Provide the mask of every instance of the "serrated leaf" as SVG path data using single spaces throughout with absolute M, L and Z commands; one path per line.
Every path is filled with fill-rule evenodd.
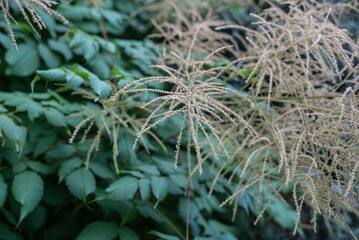
M 91 223 L 84 228 L 81 232 L 76 239 L 77 240 L 110 240 L 114 239 L 117 235 L 117 224 L 113 222 L 96 221 Z
M 88 170 L 84 168 L 79 168 L 81 169 L 77 169 L 71 173 L 66 177 L 66 185 L 68 186 L 69 190 L 73 195 L 82 200 L 85 200 L 87 196 L 88 195 L 96 190 L 96 181 L 91 171 Z
M 105 191 L 108 193 L 108 197 L 112 200 L 117 200 L 115 201 L 121 200 L 125 200 L 132 199 L 138 188 L 139 184 L 138 179 L 133 177 L 127 176 L 125 176 L 112 183 Z
M 145 178 L 146 176 L 140 172 L 138 171 L 133 171 L 121 170 L 120 173 L 124 173 L 129 174 L 135 177 L 140 178 Z
M 38 77 L 43 80 L 53 82 L 64 82 L 66 77 L 66 73 L 62 69 L 56 68 L 54 69 L 44 70 L 40 70 L 36 71 Z
M 9 66 L 6 71 L 6 74 L 15 76 L 22 77 L 28 76 L 32 74 L 39 68 L 40 64 L 39 54 L 38 53 L 36 47 L 35 47 L 31 44 L 19 44 L 18 47 L 19 51 L 17 53 L 15 49 L 11 49 L 6 52 L 5 57 L 6 61 L 8 62 Z
M 28 113 L 28 116 L 31 121 L 38 117 L 46 111 L 47 110 L 38 103 L 30 99 L 23 103 L 22 103 L 16 107 L 16 111 L 18 112 L 22 112 L 24 111 Z
M 82 161 L 78 158 L 77 157 L 64 161 L 61 165 L 58 172 L 59 178 L 59 183 L 62 182 L 65 177 L 75 169 L 80 167 L 82 165 Z
M 136 208 L 141 215 L 145 217 L 149 217 L 156 221 L 156 222 L 160 223 L 164 222 L 164 220 L 153 208 L 148 205 L 143 205 L 145 206 L 137 206 Z
M 84 80 L 79 76 L 75 74 L 75 73 L 70 70 L 67 71 L 66 79 L 67 83 L 66 82 L 66 87 L 70 88 L 71 89 L 76 89 L 82 84 Z
M 57 146 L 51 150 L 47 152 L 46 156 L 52 158 L 56 159 L 60 159 L 67 158 L 71 156 L 75 153 L 76 149 L 73 145 L 69 144 L 61 144 Z
M 0 208 L 2 207 L 5 202 L 7 194 L 7 185 L 4 180 L 3 176 L 0 173 Z
M 68 45 L 63 42 L 54 40 L 53 39 L 49 39 L 48 42 L 48 44 L 51 49 L 60 53 L 64 56 L 66 60 L 70 60 L 73 56 L 72 52 L 69 48 Z
M 90 85 L 93 91 L 99 96 L 95 101 L 97 101 L 106 97 L 110 95 L 111 91 L 111 86 L 107 83 L 99 79 L 96 75 L 89 71 L 85 68 L 79 65 L 74 65 L 72 69 L 76 74 L 79 74 L 81 71 L 85 76 L 86 74 L 89 81 L 90 81 Z
M 20 218 L 18 224 L 20 224 L 25 217 L 31 212 L 32 212 L 39 203 L 42 198 L 44 189 L 44 184 L 42 178 L 36 173 L 32 171 L 26 171 L 16 175 L 13 180 L 12 188 L 12 192 L 14 197 L 17 201 L 21 203 L 21 207 Z
M 15 107 L 19 105 L 28 101 L 30 99 L 26 96 L 25 96 L 18 94 L 11 95 L 9 96 L 7 98 L 5 94 L 5 100 L 4 105 L 12 107 Z
M 103 81 L 102 81 L 96 77 L 90 77 L 90 85 L 94 92 L 99 96 L 96 100 L 96 101 L 104 98 L 110 95 L 111 89 L 110 85 Z
M 84 41 L 82 45 L 82 49 L 84 53 L 84 58 L 88 61 L 92 60 L 96 55 L 98 53 L 99 47 L 98 43 L 94 41 L 90 37 L 86 38 L 84 36 L 83 41 Z
M 153 159 L 156 164 L 160 170 L 160 171 L 165 173 L 169 175 L 173 174 L 175 170 L 174 171 L 173 163 L 169 161 L 165 161 L 160 159 L 156 157 L 153 158 Z
M 84 37 L 80 34 L 77 33 L 73 36 L 72 40 L 71 40 L 69 45 L 71 49 L 75 49 L 81 46 L 84 42 Z
M 142 166 L 138 166 L 138 169 L 142 171 L 142 172 L 149 173 L 151 175 L 155 176 L 159 176 L 160 174 L 160 173 L 157 167 L 153 165 L 140 165 Z
M 90 168 L 94 173 L 96 175 L 102 178 L 107 179 L 114 179 L 114 175 L 111 171 L 106 165 L 99 162 L 93 161 L 91 161 L 89 166 Z
M 53 108 L 49 108 L 51 109 L 46 110 L 45 115 L 48 122 L 52 125 L 56 127 L 61 127 L 66 126 L 66 117 L 59 111 Z
M 41 42 L 38 46 L 38 48 L 40 56 L 45 63 L 48 68 L 54 68 L 58 67 L 61 63 L 61 61 L 59 57 L 46 45 L 42 43 Z
M 172 174 L 171 173 L 170 178 L 174 183 L 176 185 L 180 187 L 185 188 L 186 186 L 187 177 L 185 175 L 177 174 Z
M 107 63 L 105 58 L 101 56 L 98 56 L 90 62 L 90 68 L 99 78 L 104 79 L 109 79 L 111 76 L 111 68 L 109 64 Z
M 167 179 L 163 177 L 152 177 L 151 180 L 151 186 L 153 195 L 157 198 L 157 203 L 158 203 L 164 199 L 167 196 L 168 192 L 169 185 Z
M 19 141 L 20 139 L 20 128 L 14 123 L 12 119 L 11 119 L 5 115 L 0 115 L 0 131 L 1 131 L 12 141 Z
M 38 161 L 27 161 L 27 163 L 26 163 L 28 167 L 37 172 L 43 174 L 49 174 L 53 173 L 53 169 L 49 166 L 45 164 Z
M 140 240 L 140 239 L 136 233 L 131 229 L 127 227 L 123 227 L 125 228 L 122 228 L 121 232 L 119 232 L 119 236 L 120 240 Z
M 140 178 L 139 183 L 140 192 L 142 200 L 147 200 L 150 196 L 151 192 L 150 191 L 150 181 L 147 179 L 141 179 Z

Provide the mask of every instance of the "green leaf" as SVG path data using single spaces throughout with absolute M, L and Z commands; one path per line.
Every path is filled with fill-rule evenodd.
M 155 236 L 160 237 L 161 240 L 181 240 L 178 237 L 169 235 L 153 230 L 147 233 Z
M 2 105 L 1 103 L 0 105 L 0 112 L 6 113 L 7 112 L 8 112 L 7 108 Z
M 16 111 L 19 112 L 27 112 L 28 114 L 29 119 L 32 121 L 36 118 L 37 118 L 41 115 L 47 110 L 39 104 L 39 103 L 32 100 L 33 99 L 28 99 L 26 102 L 22 103 L 16 107 Z
M 59 145 L 58 145 L 54 148 L 51 150 L 47 152 L 46 156 L 50 158 L 59 159 L 63 159 L 67 158 L 71 156 L 76 152 L 76 148 L 73 145 L 69 144 L 61 144 Z
M 153 219 L 154 220 L 159 223 L 163 223 L 164 221 L 164 220 L 153 208 L 148 205 L 143 205 L 145 206 L 138 206 L 136 207 L 138 211 L 141 215 L 145 217 L 149 217 Z
M 39 203 L 43 195 L 44 189 L 44 184 L 42 178 L 36 173 L 32 171 L 26 171 L 16 175 L 13 180 L 12 188 L 12 192 L 14 197 L 17 201 L 21 203 L 21 209 L 20 218 L 18 224 L 20 224 L 23 219 L 31 212 L 32 212 Z
M 170 178 L 174 183 L 176 185 L 183 188 L 186 188 L 186 184 L 187 178 L 185 175 L 177 174 L 172 174 L 171 173 Z
M 96 77 L 90 77 L 90 85 L 94 92 L 99 96 L 95 101 L 97 101 L 106 97 L 110 95 L 111 89 L 110 85 L 103 81 L 102 81 Z
M 17 106 L 28 101 L 29 99 L 28 97 L 23 95 L 24 94 L 10 94 L 8 95 L 4 94 L 5 98 L 4 101 L 5 99 L 4 105 L 12 107 L 16 107 Z
M 160 171 L 165 173 L 169 175 L 174 174 L 175 172 L 174 167 L 172 162 L 163 160 L 159 158 L 155 157 L 153 157 L 153 159 L 156 164 L 160 170 Z
M 41 42 L 38 46 L 39 53 L 41 57 L 45 63 L 48 68 L 54 68 L 58 67 L 61 63 L 61 59 L 46 45 L 42 43 Z
M 20 139 L 20 128 L 14 123 L 12 119 L 11 119 L 5 115 L 0 115 L 0 131 L 1 131 L 12 141 L 19 141 Z
M 274 219 L 274 220 L 284 228 L 288 229 L 292 229 L 294 227 L 297 215 L 296 211 L 295 211 L 282 202 L 279 198 L 274 198 L 272 202 L 270 204 L 267 209 L 267 211 Z
M 145 178 L 146 176 L 140 172 L 139 171 L 135 171 L 121 170 L 120 173 L 124 173 L 129 174 L 135 177 L 140 178 Z
M 106 20 L 114 27 L 117 28 L 122 25 L 123 25 L 124 21 L 126 21 L 126 16 L 118 12 L 119 11 L 106 10 L 102 8 L 101 11 Z
M 46 81 L 55 82 L 64 82 L 66 77 L 66 72 L 61 69 L 57 68 L 56 69 L 42 70 L 40 70 L 36 71 L 38 77 Z
M 84 53 L 84 58 L 88 61 L 92 60 L 96 55 L 98 53 L 99 47 L 98 43 L 94 41 L 90 38 L 84 38 L 83 41 L 84 41 L 82 45 L 82 49 Z
M 88 78 L 90 82 L 90 85 L 93 91 L 99 96 L 95 101 L 97 101 L 106 97 L 110 95 L 111 91 L 111 86 L 107 83 L 99 79 L 96 75 L 89 71 L 85 68 L 79 65 L 74 65 L 75 70 L 73 69 L 72 69 L 76 74 L 77 72 L 76 71 L 82 72 L 86 74 L 87 74 Z
M 1 33 L 0 34 L 0 42 L 5 49 L 8 49 L 13 47 L 11 40 L 8 35 Z
M 160 174 L 160 173 L 157 167 L 153 165 L 140 165 L 142 166 L 138 166 L 138 169 L 145 173 L 147 173 L 154 176 L 159 176 Z
M 0 208 L 2 207 L 5 202 L 7 194 L 7 185 L 4 180 L 3 176 L 0 173 Z
M 53 169 L 49 166 L 45 164 L 38 161 L 27 161 L 27 163 L 26 163 L 28 167 L 37 172 L 43 174 L 49 174 L 53 173 Z
M 66 60 L 68 60 L 72 59 L 73 55 L 72 52 L 69 48 L 67 44 L 61 41 L 57 41 L 53 39 L 49 39 L 48 42 L 48 44 L 51 49 L 60 53 L 64 56 Z
M 28 168 L 27 167 L 24 161 L 19 161 L 15 163 L 14 163 L 12 167 L 13 172 L 15 173 L 19 173 L 24 171 Z
M 168 192 L 169 185 L 167 179 L 164 177 L 153 177 L 152 176 L 151 181 L 152 192 L 157 199 L 157 201 L 156 205 L 161 201 L 167 196 Z
M 98 56 L 90 62 L 90 67 L 91 71 L 92 71 L 102 79 L 109 79 L 111 76 L 111 68 L 109 64 L 107 63 L 105 58 L 100 56 Z
M 88 195 L 96 190 L 96 182 L 92 172 L 84 168 L 81 168 L 76 170 L 69 174 L 66 178 L 66 185 L 68 186 L 69 190 L 73 195 L 82 200 L 85 200 L 87 196 Z
M 96 221 L 91 223 L 84 228 L 81 232 L 76 239 L 77 240 L 110 240 L 114 239 L 117 235 L 117 224 L 113 222 Z
M 119 232 L 119 236 L 120 240 L 140 240 L 140 239 L 136 233 L 131 229 L 127 227 L 123 227 L 125 228 L 122 228 L 121 232 Z
M 84 42 L 84 36 L 83 38 L 82 34 L 76 33 L 73 37 L 71 41 L 69 47 L 70 45 L 70 48 L 74 49 L 80 47 Z
M 91 161 L 89 167 L 94 173 L 96 175 L 102 178 L 107 179 L 114 179 L 114 175 L 111 171 L 106 165 L 99 162 L 93 161 Z
M 46 110 L 45 115 L 48 122 L 52 125 L 56 127 L 61 127 L 66 126 L 66 117 L 59 111 L 53 108 L 49 108 L 51 109 Z
M 140 179 L 139 182 L 139 186 L 142 200 L 147 200 L 150 196 L 150 181 L 147 179 Z
M 238 232 L 238 229 L 236 227 L 225 224 L 217 220 L 211 219 L 210 219 L 207 224 L 212 233 L 213 234 L 221 232 L 224 233 L 232 233 L 234 234 Z
M 18 52 L 14 49 L 13 48 L 6 52 L 5 57 L 6 61 L 8 62 L 9 66 L 6 71 L 6 74 L 21 77 L 28 76 L 32 74 L 38 69 L 40 65 L 40 61 L 38 51 L 37 53 L 37 48 L 35 47 L 31 44 L 18 44 L 19 52 Z
M 83 82 L 84 81 L 81 77 L 77 75 L 73 72 L 71 70 L 67 70 L 66 81 L 67 81 L 66 86 L 67 87 L 71 89 L 77 89 Z
M 70 5 L 72 6 L 64 5 L 60 5 L 60 6 L 58 9 L 59 12 L 64 15 L 65 18 L 72 21 L 82 21 L 90 17 L 90 8 L 86 6 Z
M 62 182 L 65 177 L 75 169 L 80 167 L 82 165 L 82 161 L 79 158 L 75 157 L 68 160 L 67 160 L 63 163 L 61 165 L 58 172 L 59 178 L 59 183 Z
M 139 186 L 139 184 L 138 179 L 133 177 L 127 176 L 125 176 L 112 183 L 105 191 L 107 192 L 110 199 L 118 201 L 119 200 L 125 200 L 132 199 L 137 190 Z

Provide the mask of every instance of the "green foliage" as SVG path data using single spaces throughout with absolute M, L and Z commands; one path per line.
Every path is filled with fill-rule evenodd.
M 123 200 L 128 200 L 133 198 L 135 193 L 137 192 L 139 186 L 139 182 L 137 178 L 126 176 L 124 177 L 119 179 L 114 182 L 108 187 L 105 190 L 108 195 L 107 197 L 112 200 L 118 201 Z
M 21 205 L 21 210 L 20 216 L 19 223 L 31 212 L 32 212 L 39 203 L 42 198 L 44 189 L 43 185 L 44 185 L 42 178 L 36 173 L 32 171 L 25 171 L 15 175 L 12 184 L 12 192 L 14 197 Z
M 86 226 L 76 239 L 77 240 L 97 240 L 95 239 L 111 240 L 115 238 L 117 234 L 117 224 L 112 222 L 107 222 L 95 221 L 97 222 L 93 222 Z
M 107 0 L 99 1 L 75 0 L 62 2 L 55 10 L 69 21 L 67 26 L 38 10 L 47 27 L 41 33 L 42 39 L 34 36 L 33 31 L 23 20 L 23 13 L 16 10 L 15 4 L 10 6 L 14 19 L 20 24 L 11 26 L 17 41 L 18 53 L 7 34 L 7 23 L 1 17 L 0 24 L 0 189 L 0 239 L 104 239 L 134 240 L 139 239 L 187 239 L 209 239 L 290 239 L 297 220 L 296 203 L 309 210 L 302 197 L 294 201 L 290 191 L 298 192 L 299 187 L 288 183 L 283 172 L 278 166 L 283 156 L 276 127 L 286 116 L 275 103 L 267 108 L 267 97 L 255 96 L 250 88 L 263 80 L 261 87 L 269 87 L 261 71 L 253 71 L 229 65 L 231 59 L 220 59 L 234 53 L 217 40 L 226 35 L 214 35 L 213 28 L 219 23 L 203 17 L 205 1 L 193 1 L 201 12 L 194 16 L 195 23 L 206 20 L 210 27 L 196 35 L 200 28 L 178 12 L 182 22 L 190 29 L 184 37 L 180 47 L 173 47 L 172 56 L 165 43 L 160 43 L 167 35 L 155 40 L 148 39 L 147 34 L 151 32 L 149 12 L 139 10 L 147 1 Z M 193 126 L 178 114 L 162 119 L 168 111 L 181 110 L 203 124 Z M 202 109 L 187 111 L 185 98 L 195 87 L 200 92 L 192 98 L 194 104 L 202 104 Z M 319 219 L 318 238 L 330 238 L 323 225 L 323 219 Z M 331 238 L 342 236 L 348 238 L 348 233 L 328 222 L 335 233 Z M 300 238 L 311 239 L 311 232 L 302 229 L 300 223 L 297 227 Z M 355 230 L 357 218 L 343 211 L 349 225 Z M 110 101 L 110 97 L 130 87 L 137 90 L 118 96 L 117 101 Z M 216 43 L 226 51 L 219 59 L 214 54 Z M 167 94 L 171 92 L 173 99 L 167 102 L 169 108 L 161 108 Z M 211 6 L 217 6 L 217 2 L 224 3 L 215 11 L 221 14 L 225 1 L 210 1 Z M 167 1 L 157 1 L 150 10 L 154 15 L 157 7 Z M 178 1 L 178 9 L 188 8 L 187 1 Z M 357 170 L 351 170 L 352 184 L 356 184 Z M 177 44 L 182 30 L 169 39 Z M 184 78 L 189 81 L 185 92 L 180 87 Z M 233 126 L 233 116 L 240 116 L 240 124 Z M 301 166 L 307 173 L 298 176 L 311 174 L 311 166 Z M 247 85 L 239 78 L 253 78 Z M 279 104 L 288 104 L 279 98 L 272 101 Z M 302 183 L 310 189 L 310 181 L 304 179 Z M 312 213 L 304 213 L 303 219 L 309 219 Z M 256 130 L 263 138 L 253 137 Z M 336 194 L 343 185 L 329 193 Z M 232 203 L 233 210 L 222 203 Z M 257 226 L 251 226 L 259 215 Z M 202 168 L 202 174 L 197 174 L 198 166 Z M 253 132 L 247 122 L 256 127 Z M 166 7 L 156 20 L 164 15 Z M 266 62 L 272 69 L 277 66 Z M 326 132 L 316 131 L 317 136 Z M 297 149 L 297 142 L 290 149 Z M 197 41 L 204 45 L 194 45 Z M 212 80 L 203 84 L 208 78 Z

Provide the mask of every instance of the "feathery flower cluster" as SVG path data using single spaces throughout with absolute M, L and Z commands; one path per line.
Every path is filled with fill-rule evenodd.
M 57 1 L 47 0 L 10 0 L 10 1 L 14 2 L 17 7 L 20 11 L 25 20 L 37 36 L 40 37 L 40 35 L 36 29 L 35 25 L 41 30 L 46 28 L 46 23 L 42 19 L 36 8 L 42 9 L 48 14 L 57 16 L 64 24 L 67 24 L 68 22 L 65 17 L 56 11 L 51 8 L 56 5 L 57 5 Z M 15 37 L 11 27 L 11 23 L 10 20 L 17 24 L 17 22 L 12 16 L 10 11 L 9 0 L 1 0 L 0 3 L 0 11 L 2 11 L 5 20 L 8 27 L 9 33 L 16 51 L 18 51 L 18 49 Z
M 205 70 L 204 66 L 213 55 L 222 50 L 230 47 L 223 47 L 213 52 L 204 59 L 200 61 L 195 61 L 191 59 L 192 52 L 199 32 L 202 28 L 199 26 L 193 39 L 186 57 L 174 52 L 171 53 L 183 64 L 183 68 L 175 69 L 165 65 L 161 65 L 151 66 L 165 72 L 169 76 L 149 77 L 140 79 L 129 84 L 124 87 L 110 98 L 113 102 L 121 95 L 125 94 L 143 92 L 153 92 L 159 94 L 159 96 L 141 106 L 144 108 L 157 102 L 157 104 L 137 135 L 134 147 L 143 134 L 162 122 L 178 114 L 182 115 L 182 126 L 179 133 L 176 148 L 175 166 L 176 166 L 180 149 L 182 136 L 186 125 L 188 132 L 188 140 L 187 145 L 189 178 L 198 170 L 201 175 L 202 171 L 202 163 L 203 161 L 200 144 L 198 140 L 200 134 L 204 135 L 214 157 L 218 159 L 218 152 L 221 150 L 227 158 L 230 158 L 228 153 L 220 137 L 221 133 L 216 126 L 215 121 L 224 122 L 224 117 L 236 125 L 240 123 L 250 130 L 251 135 L 257 135 L 254 129 L 248 124 L 246 120 L 236 113 L 230 108 L 219 101 L 214 97 L 225 96 L 231 93 L 249 101 L 246 97 L 224 86 L 216 81 L 227 67 L 216 67 Z M 159 83 L 167 83 L 173 86 L 173 90 L 170 91 L 150 88 L 146 88 L 149 84 L 154 82 Z M 192 170 L 191 166 L 190 151 L 192 145 L 195 149 L 197 162 L 196 166 Z M 209 135 L 213 135 L 220 147 L 216 149 Z
M 338 15 L 339 10 L 347 7 L 359 11 L 354 5 L 344 4 L 321 4 L 315 1 L 288 1 L 279 5 L 289 8 L 287 12 L 274 4 L 271 8 L 265 10 L 259 15 L 251 14 L 257 21 L 253 22 L 255 29 L 234 25 L 229 25 L 217 28 L 218 30 L 232 28 L 245 31 L 246 37 L 245 45 L 247 49 L 246 56 L 235 61 L 242 68 L 251 70 L 251 74 L 246 80 L 247 85 L 253 85 L 253 89 L 256 95 L 267 94 L 269 103 L 271 96 L 278 97 L 283 95 L 290 96 L 310 96 L 328 91 L 326 82 L 330 81 L 333 85 L 338 85 L 349 81 L 357 85 L 359 68 L 355 63 L 355 58 L 358 58 L 359 47 L 344 29 L 341 29 L 328 19 Z M 265 81 L 266 76 L 270 76 L 270 82 Z M 269 86 L 263 90 L 263 85 Z M 340 63 L 342 67 L 338 68 Z

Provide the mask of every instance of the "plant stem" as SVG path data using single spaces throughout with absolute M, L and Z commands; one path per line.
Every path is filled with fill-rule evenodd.
M 186 224 L 186 240 L 189 240 L 189 226 L 190 210 L 190 199 L 191 189 L 190 185 L 188 185 L 187 192 L 187 209 Z
M 147 204 L 151 206 L 165 221 L 170 227 L 182 240 L 186 240 L 185 236 L 182 233 L 170 219 L 161 211 L 157 208 L 154 208 L 154 206 L 151 202 L 147 201 Z

